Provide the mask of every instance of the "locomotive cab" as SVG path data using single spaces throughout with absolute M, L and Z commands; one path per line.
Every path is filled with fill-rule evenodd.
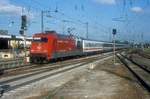
M 52 49 L 54 42 L 55 36 L 53 34 L 39 33 L 41 34 L 36 34 L 33 36 L 33 40 L 31 45 L 30 54 L 30 61 L 33 63 L 38 63 L 49 62 L 47 61 L 51 58 L 51 54 L 49 54 L 53 51 L 53 47 Z

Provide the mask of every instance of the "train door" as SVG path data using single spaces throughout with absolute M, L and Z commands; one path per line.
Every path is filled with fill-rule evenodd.
M 76 39 L 76 48 L 80 50 L 82 49 L 82 40 L 80 39 Z

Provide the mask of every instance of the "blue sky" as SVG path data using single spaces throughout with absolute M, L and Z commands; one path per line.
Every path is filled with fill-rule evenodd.
M 112 28 L 116 28 L 118 30 L 117 39 L 124 40 L 137 41 L 141 41 L 141 34 L 143 33 L 145 41 L 149 41 L 150 33 L 150 27 L 149 29 L 150 23 L 150 1 L 148 0 L 0 0 L 0 29 L 5 29 L 9 30 L 9 33 L 19 35 L 18 30 L 19 32 L 20 26 L 20 17 L 22 13 L 28 15 L 28 28 L 27 35 L 32 35 L 41 31 L 41 10 L 48 10 L 52 11 L 49 13 L 45 13 L 44 18 L 44 29 L 47 30 L 56 30 L 57 32 L 67 34 L 67 28 L 74 28 L 73 33 L 75 35 L 83 37 L 86 37 L 86 24 L 84 23 L 88 22 L 89 24 L 89 38 L 92 39 L 100 40 L 104 40 L 106 41 L 111 40 L 111 32 Z M 57 8 L 58 12 L 54 12 Z M 13 24 L 11 23 L 14 22 Z

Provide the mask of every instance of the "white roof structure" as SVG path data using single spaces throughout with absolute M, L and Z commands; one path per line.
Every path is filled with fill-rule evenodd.
M 0 35 L 0 39 L 1 38 L 11 39 L 11 36 L 9 35 Z
M 23 40 L 25 38 L 23 36 L 10 35 L 0 35 L 0 40 L 1 38 L 6 39 L 14 39 L 13 36 L 15 37 L 15 39 Z M 26 37 L 26 39 L 30 40 L 34 39 L 31 37 Z

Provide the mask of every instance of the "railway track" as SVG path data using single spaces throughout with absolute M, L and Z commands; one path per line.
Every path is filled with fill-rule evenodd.
M 35 70 L 29 73 L 26 73 L 24 74 L 11 77 L 5 77 L 0 79 L 0 85 L 6 86 L 5 92 L 10 92 L 8 91 L 14 90 L 18 88 L 29 84 L 46 78 L 50 77 L 50 76 L 58 74 L 75 68 L 91 63 L 97 60 L 105 58 L 109 56 L 110 56 L 111 53 L 101 56 L 97 55 L 99 56 L 93 56 L 79 59 L 73 60 L 62 62 L 64 64 L 59 64 L 55 63 L 52 65 L 47 64 L 47 66 L 42 67 L 44 68 L 33 69 Z M 98 57 L 100 58 L 97 58 Z
M 144 68 L 145 67 L 140 64 L 138 64 L 134 61 L 133 61 L 129 58 L 124 55 L 126 54 L 117 54 L 118 57 L 121 61 L 128 69 L 135 77 L 142 86 L 149 92 L 150 92 L 150 73 L 148 69 Z
M 69 63 L 67 62 L 72 63 L 77 62 L 82 60 L 83 62 L 85 60 L 86 62 L 87 59 L 97 57 L 97 55 L 92 55 L 94 56 L 83 57 L 75 59 L 73 59 L 62 61 L 55 62 L 47 64 L 30 64 L 23 66 L 13 68 L 7 69 L 5 70 L 3 75 L 0 76 L 0 78 L 6 77 L 14 75 L 17 75 L 27 73 L 37 71 L 40 69 L 40 70 L 46 68 L 47 70 L 47 66 L 49 68 L 51 66 L 56 66 L 54 65 Z M 103 54 L 107 54 L 105 55 L 110 54 L 113 52 L 108 52 L 110 53 L 105 53 Z
M 136 56 L 132 55 L 130 57 L 126 57 L 129 59 L 135 64 L 143 67 L 140 68 L 146 69 L 144 70 L 150 73 L 150 63 L 149 62 L 150 60 L 146 58 Z M 140 59 L 140 60 L 139 61 L 139 59 Z M 143 60 L 144 60 L 144 61 L 143 62 Z
M 8 60 L 0 60 L 0 70 L 3 71 L 11 69 L 16 68 L 27 66 L 29 66 L 29 64 L 27 63 L 25 63 L 25 59 L 22 57 L 23 58 L 19 58 Z

